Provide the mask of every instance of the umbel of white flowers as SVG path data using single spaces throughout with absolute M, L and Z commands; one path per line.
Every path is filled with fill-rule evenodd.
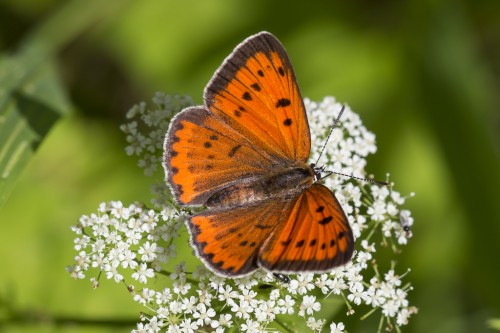
M 158 180 L 151 187 L 153 195 L 151 209 L 140 203 L 124 205 L 120 200 L 101 204 L 96 213 L 82 216 L 72 230 L 76 235 L 74 264 L 67 269 L 74 279 L 89 279 L 96 289 L 104 279 L 124 284 L 134 300 L 144 306 L 144 312 L 139 319 L 135 332 L 194 332 L 198 331 L 221 332 L 237 327 L 244 332 L 266 332 L 270 330 L 289 332 L 293 330 L 319 332 L 329 328 L 331 332 L 345 332 L 342 316 L 355 314 L 357 307 L 365 305 L 361 319 L 378 312 L 380 316 L 378 331 L 394 327 L 398 332 L 418 310 L 409 304 L 408 293 L 412 288 L 410 283 L 403 284 L 402 279 L 408 271 L 398 274 L 393 263 L 385 264 L 377 261 L 377 246 L 389 246 L 398 253 L 411 236 L 409 229 L 414 222 L 410 212 L 401 208 L 406 199 L 391 187 L 382 187 L 344 177 L 333 175 L 325 179 L 325 185 L 333 190 L 347 215 L 355 237 L 357 250 L 350 263 L 324 274 L 291 274 L 289 282 L 277 280 L 272 274 L 260 271 L 241 279 L 226 279 L 215 275 L 208 270 L 189 252 L 178 256 L 177 247 L 187 243 L 187 232 L 183 222 L 188 213 L 175 205 L 164 182 L 161 167 L 163 140 L 172 116 L 185 107 L 193 104 L 190 98 L 157 93 L 153 99 L 153 107 L 149 108 L 145 102 L 135 105 L 128 113 L 129 122 L 121 127 L 128 143 L 126 154 L 136 157 L 146 176 L 156 176 Z M 366 157 L 376 152 L 375 135 L 364 127 L 359 116 L 346 107 L 339 126 L 335 128 L 322 158 L 322 162 L 329 170 L 366 178 Z M 312 160 L 316 159 L 333 122 L 342 107 L 332 96 L 318 103 L 304 99 L 311 131 Z M 339 315 L 335 322 L 328 322 L 318 314 L 325 302 L 332 297 L 342 299 L 337 308 L 327 305 Z

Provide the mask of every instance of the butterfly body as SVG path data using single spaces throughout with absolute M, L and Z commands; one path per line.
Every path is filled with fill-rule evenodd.
M 272 35 L 265 31 L 244 40 L 225 60 L 205 89 L 204 105 L 187 108 L 172 119 L 165 141 L 164 167 L 173 195 L 179 204 L 190 206 L 204 205 L 207 209 L 189 218 L 186 222 L 196 254 L 215 273 L 228 277 L 240 277 L 251 273 L 260 267 L 274 273 L 323 272 L 350 261 L 354 248 L 354 239 L 347 218 L 338 201 L 329 189 L 318 183 L 318 168 L 308 163 L 311 141 L 305 109 L 290 61 L 281 43 Z
M 205 204 L 209 208 L 213 207 L 224 208 L 234 207 L 256 203 L 260 201 L 270 200 L 282 197 L 296 196 L 306 188 L 313 184 L 313 171 L 310 166 L 306 165 L 300 167 L 286 168 L 280 172 L 267 176 L 263 176 L 252 179 L 248 179 L 227 187 L 219 191 L 209 198 Z

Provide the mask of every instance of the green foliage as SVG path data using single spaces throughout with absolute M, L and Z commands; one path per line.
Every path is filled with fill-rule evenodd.
M 3 206 L 21 173 L 50 129 L 59 118 L 71 109 L 66 98 L 55 68 L 50 61 L 40 64 L 39 59 L 44 50 L 36 49 L 31 52 L 13 57 L 4 57 L 0 63 L 0 84 L 2 91 L 0 99 L 0 208 Z

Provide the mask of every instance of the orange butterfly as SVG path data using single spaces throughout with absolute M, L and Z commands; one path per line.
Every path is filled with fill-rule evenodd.
M 181 205 L 205 205 L 208 209 L 187 219 L 187 226 L 191 236 L 191 242 L 199 258 L 214 272 L 225 277 L 241 277 L 261 268 L 274 273 L 324 272 L 349 261 L 353 254 L 354 238 L 346 216 L 332 191 L 317 182 L 321 170 L 307 163 L 310 153 L 311 138 L 306 113 L 291 63 L 283 46 L 271 33 L 261 32 L 246 39 L 228 56 L 205 88 L 203 106 L 186 108 L 172 120 L 165 141 L 164 167 L 174 196 Z

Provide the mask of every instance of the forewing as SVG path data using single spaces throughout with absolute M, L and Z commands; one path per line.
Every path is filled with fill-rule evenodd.
M 262 32 L 248 38 L 238 46 L 225 60 L 205 89 L 205 102 L 208 109 L 232 128 L 241 133 L 263 151 L 270 154 L 272 159 L 281 160 L 307 162 L 310 152 L 310 134 L 305 109 L 292 66 L 284 48 L 274 36 L 266 32 Z
M 241 134 L 234 131 L 202 107 L 192 107 L 184 110 L 172 120 L 165 142 L 165 154 L 163 163 L 172 191 L 179 204 L 200 205 L 205 203 L 208 198 L 223 188 L 240 181 L 268 173 L 274 168 L 273 162 Z
M 325 272 L 337 266 L 345 264 L 351 259 L 354 248 L 354 238 L 346 216 L 337 200 L 331 191 L 323 185 L 316 183 L 302 193 L 295 202 L 282 226 L 265 242 L 259 256 L 259 265 L 270 271 L 287 273 L 296 272 Z
M 207 210 L 190 218 L 187 222 L 191 237 L 191 242 L 198 256 L 211 270 L 220 275 L 228 277 L 239 277 L 249 274 L 258 268 L 258 252 L 265 241 L 279 225 L 290 206 L 290 201 L 280 200 L 269 200 L 252 205 L 222 210 Z

